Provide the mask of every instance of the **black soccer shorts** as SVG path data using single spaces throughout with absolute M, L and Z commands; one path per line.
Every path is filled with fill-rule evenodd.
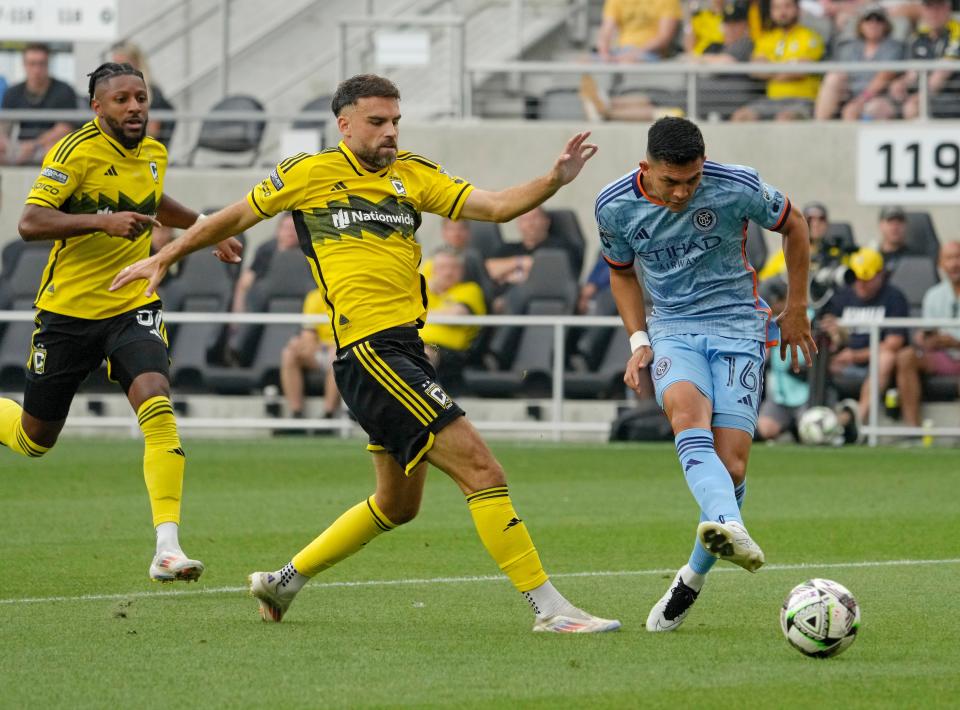
M 409 473 L 421 462 L 432 446 L 436 433 L 465 413 L 436 380 L 436 371 L 424 353 L 424 344 L 415 327 L 397 327 L 388 329 L 341 349 L 333 365 L 336 382 L 345 402 L 369 437 L 371 451 L 387 451 Z
M 41 310 L 37 313 L 27 369 L 23 408 L 30 415 L 43 421 L 58 421 L 66 418 L 73 398 L 80 385 L 106 358 L 109 378 L 120 384 L 126 394 L 136 376 L 148 372 L 158 372 L 169 379 L 168 343 L 161 305 L 158 301 L 113 317 L 97 320 L 82 319 Z

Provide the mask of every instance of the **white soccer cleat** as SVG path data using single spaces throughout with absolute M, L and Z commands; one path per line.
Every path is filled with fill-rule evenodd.
M 260 615 L 263 621 L 279 623 L 282 619 L 297 593 L 279 589 L 282 580 L 281 576 L 273 572 L 255 572 L 248 576 L 250 587 L 250 594 L 258 601 Z
M 676 575 L 669 589 L 653 607 L 650 612 L 646 621 L 646 629 L 650 632 L 657 632 L 674 631 L 682 624 L 697 598 L 700 591 L 695 590 L 687 585 L 681 577 L 686 565 Z
M 764 554 L 760 547 L 754 542 L 745 528 L 740 522 L 732 521 L 723 523 L 712 521 L 707 521 L 700 524 L 697 529 L 697 536 L 702 545 L 710 554 L 738 565 L 751 572 L 756 572 L 765 562 Z
M 158 552 L 153 559 L 149 569 L 150 580 L 164 583 L 176 581 L 197 581 L 205 569 L 201 561 L 187 558 L 181 551 Z
M 610 620 L 597 617 L 574 607 L 565 614 L 558 614 L 548 617 L 537 617 L 533 628 L 533 632 L 572 633 L 598 633 L 618 630 L 622 626 L 619 620 Z

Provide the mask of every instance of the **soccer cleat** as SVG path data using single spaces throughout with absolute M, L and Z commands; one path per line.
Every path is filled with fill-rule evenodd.
M 558 614 L 548 617 L 537 617 L 533 628 L 533 632 L 574 633 L 598 633 L 618 630 L 621 626 L 620 621 L 604 619 L 596 617 L 576 608 L 571 608 L 567 614 Z
M 280 585 L 282 580 L 281 576 L 273 572 L 255 572 L 248 576 L 250 587 L 250 594 L 258 601 L 260 615 L 263 621 L 280 623 L 282 619 L 292 602 L 297 592 L 281 592 Z
M 162 582 L 185 581 L 197 581 L 205 569 L 201 561 L 189 559 L 181 552 L 168 551 L 156 553 L 150 566 L 149 575 L 152 581 Z
M 711 521 L 701 522 L 697 529 L 697 537 L 706 550 L 715 556 L 738 565 L 753 573 L 764 564 L 765 560 L 762 550 L 752 539 L 742 524 L 735 521 L 722 523 Z
M 646 630 L 652 632 L 675 631 L 684 621 L 698 596 L 699 592 L 685 584 L 681 576 L 683 568 L 676 575 L 669 589 L 653 607 L 648 616 L 646 623 Z

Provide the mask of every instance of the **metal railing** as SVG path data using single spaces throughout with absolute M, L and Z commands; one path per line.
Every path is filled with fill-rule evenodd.
M 609 430 L 611 422 L 573 422 L 564 420 L 564 404 L 565 346 L 567 329 L 587 327 L 621 328 L 623 323 L 617 316 L 463 316 L 437 315 L 430 318 L 431 323 L 482 326 L 529 326 L 550 327 L 553 331 L 552 346 L 550 417 L 544 420 L 528 422 L 508 421 L 476 421 L 478 428 L 485 431 L 549 433 L 555 441 L 561 440 L 563 433 L 601 433 Z M 230 418 L 226 427 L 223 419 L 181 417 L 177 424 L 186 429 L 246 428 L 253 429 L 333 429 L 345 435 L 354 425 L 348 419 L 336 420 L 319 419 L 285 420 L 273 418 Z M 878 366 L 881 329 L 894 327 L 927 328 L 960 327 L 960 319 L 891 318 L 877 320 L 869 323 L 840 321 L 840 325 L 854 331 L 868 331 L 870 339 L 869 379 L 872 402 L 879 402 Z M 170 324 L 203 323 L 246 324 L 317 324 L 330 322 L 325 315 L 246 313 L 202 313 L 170 312 L 164 314 L 164 321 Z M 879 406 L 871 406 L 868 422 L 862 428 L 870 446 L 876 446 L 880 436 L 909 437 L 960 437 L 960 426 L 928 427 L 879 426 Z M 72 417 L 67 421 L 69 426 L 103 428 L 129 428 L 136 423 L 128 417 Z M 0 311 L 0 322 L 34 322 L 33 311 Z

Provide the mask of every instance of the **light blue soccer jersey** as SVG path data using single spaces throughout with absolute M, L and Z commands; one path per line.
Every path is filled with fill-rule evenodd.
M 757 296 L 756 275 L 746 256 L 746 223 L 751 220 L 772 231 L 783 226 L 791 210 L 790 200 L 777 189 L 762 182 L 754 168 L 705 161 L 702 181 L 684 211 L 676 214 L 644 191 L 637 169 L 606 186 L 598 196 L 595 211 L 604 258 L 613 269 L 625 269 L 636 263 L 654 308 L 648 315 L 648 329 L 652 340 L 668 335 L 691 334 L 716 335 L 765 341 L 769 307 Z

